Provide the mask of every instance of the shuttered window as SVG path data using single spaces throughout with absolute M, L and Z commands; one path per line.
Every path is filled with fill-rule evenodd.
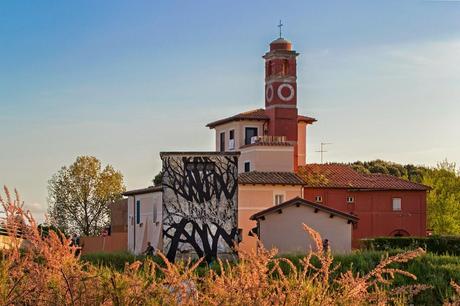
M 136 203 L 136 224 L 140 224 L 140 200 L 137 200 Z

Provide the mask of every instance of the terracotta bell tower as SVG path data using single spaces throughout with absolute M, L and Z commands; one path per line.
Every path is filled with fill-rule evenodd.
M 296 58 L 299 54 L 292 49 L 292 43 L 285 39 L 281 37 L 270 43 L 270 50 L 263 57 L 265 60 L 265 105 L 266 113 L 270 118 L 269 124 L 266 133 L 270 136 L 285 136 L 287 141 L 293 143 L 295 151 L 294 155 L 297 159 L 297 149 L 298 131 L 297 120 L 298 116 L 297 103 L 297 89 Z M 295 160 L 293 165 L 297 166 L 297 160 Z

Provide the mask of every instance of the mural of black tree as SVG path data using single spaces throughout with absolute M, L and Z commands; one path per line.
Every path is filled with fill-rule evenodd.
M 169 260 L 174 260 L 179 256 L 190 256 L 205 257 L 208 262 L 219 256 L 235 254 L 233 248 L 238 236 L 237 223 L 237 213 L 238 207 L 237 200 L 238 186 L 237 177 L 238 153 L 182 153 L 166 152 L 160 154 L 163 164 L 163 249 Z

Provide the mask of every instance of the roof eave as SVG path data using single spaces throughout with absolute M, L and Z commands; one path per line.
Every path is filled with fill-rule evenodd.
M 232 122 L 239 121 L 267 121 L 270 119 L 268 118 L 231 118 L 233 119 L 227 118 L 229 119 L 223 119 L 209 123 L 205 126 L 208 127 L 210 129 L 212 129 L 218 126 Z

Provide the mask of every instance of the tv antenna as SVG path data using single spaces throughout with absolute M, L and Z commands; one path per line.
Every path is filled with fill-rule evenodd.
M 319 152 L 321 155 L 321 165 L 323 162 L 323 154 L 327 152 L 329 152 L 324 149 L 324 147 L 327 145 L 333 144 L 331 143 L 327 143 L 321 142 L 321 149 L 317 151 L 314 152 Z

